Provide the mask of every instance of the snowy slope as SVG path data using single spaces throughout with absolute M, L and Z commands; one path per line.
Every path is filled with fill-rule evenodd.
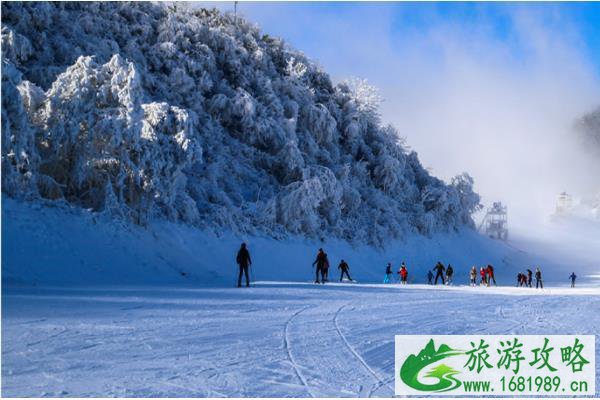
M 492 288 L 482 290 L 465 287 L 442 290 L 426 287 L 341 285 L 317 286 L 281 282 L 244 289 L 225 288 L 179 289 L 162 287 L 82 289 L 15 289 L 2 293 L 2 396 L 237 397 L 249 396 L 270 397 L 380 397 L 393 395 L 394 334 L 597 334 L 600 297 L 598 290 L 560 289 L 544 291 Z M 600 394 L 600 374 L 596 371 L 596 395 Z M 600 357 L 597 345 L 596 360 Z
M 253 273 L 255 280 L 281 280 L 308 281 L 313 279 L 312 261 L 319 247 L 324 247 L 333 265 L 333 279 L 337 276 L 337 263 L 343 258 L 350 264 L 352 277 L 362 282 L 380 282 L 388 260 L 396 269 L 403 260 L 409 266 L 410 282 L 424 282 L 427 267 L 431 268 L 438 260 L 454 265 L 457 283 L 466 282 L 469 266 L 491 263 L 496 266 L 498 283 L 512 285 L 515 274 L 532 264 L 542 265 L 547 272 L 545 280 L 566 283 L 564 272 L 553 279 L 552 268 L 566 268 L 544 258 L 544 247 L 535 256 L 482 236 L 470 230 L 449 234 L 439 234 L 429 238 L 415 236 L 404 241 L 395 241 L 383 250 L 369 246 L 352 246 L 345 241 L 333 239 L 322 242 L 297 237 L 279 241 L 265 236 L 248 236 L 225 233 L 220 236 L 182 224 L 157 222 L 146 228 L 116 223 L 108 217 L 66 205 L 54 207 L 17 201 L 5 197 L 2 206 L 2 280 L 5 285 L 68 285 L 145 284 L 208 285 L 229 286 L 234 284 L 236 271 L 235 254 L 242 239 L 248 243 L 254 262 Z

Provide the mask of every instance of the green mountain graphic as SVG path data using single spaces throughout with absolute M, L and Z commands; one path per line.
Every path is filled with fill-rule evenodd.
M 425 377 L 437 378 L 439 382 L 432 384 L 423 384 L 418 379 L 419 373 L 426 367 L 443 359 L 453 356 L 464 354 L 463 351 L 453 349 L 443 343 L 436 351 L 433 339 L 431 339 L 424 348 L 416 356 L 412 354 L 406 359 L 401 368 L 400 377 L 404 383 L 414 389 L 422 391 L 428 391 L 443 392 L 455 389 L 461 385 L 460 381 L 453 376 L 460 372 L 444 364 L 440 364 L 426 373 Z

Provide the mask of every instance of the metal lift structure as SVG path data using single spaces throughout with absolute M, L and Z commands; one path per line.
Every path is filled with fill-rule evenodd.
M 486 214 L 479 227 L 480 232 L 484 229 L 486 235 L 492 238 L 506 241 L 508 239 L 507 216 L 507 207 L 503 206 L 501 202 L 494 202 L 492 207 L 488 208 Z

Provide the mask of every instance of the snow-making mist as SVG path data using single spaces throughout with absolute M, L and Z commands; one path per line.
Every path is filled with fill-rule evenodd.
M 379 47 L 388 50 L 376 62 L 393 67 L 381 80 L 385 80 L 383 111 L 419 153 L 423 163 L 442 178 L 466 169 L 475 180 L 475 189 L 481 196 L 483 205 L 490 206 L 496 200 L 507 205 L 511 240 L 526 237 L 528 241 L 545 241 L 548 250 L 573 247 L 586 250 L 563 254 L 562 261 L 573 262 L 584 254 L 598 259 L 600 250 L 587 222 L 581 224 L 571 221 L 567 229 L 552 222 L 559 194 L 566 190 L 576 202 L 587 201 L 587 217 L 594 220 L 593 208 L 597 207 L 600 190 L 600 156 L 598 152 L 598 113 L 587 113 L 600 105 L 600 79 L 597 66 L 590 59 L 587 44 L 581 37 L 584 26 L 574 23 L 571 14 L 536 6 L 522 5 L 516 7 L 472 7 L 473 18 L 458 20 L 453 7 L 422 7 L 431 22 L 423 29 L 406 29 L 396 43 L 383 43 Z M 504 19 L 500 23 L 489 9 L 501 12 Z M 502 30 L 510 39 L 498 38 L 498 30 Z M 398 23 L 390 16 L 381 23 Z M 405 17 L 407 25 L 411 17 L 409 12 Z
M 424 31 L 412 31 L 396 46 L 398 53 L 378 61 L 398 66 L 397 78 L 388 78 L 393 84 L 386 88 L 383 114 L 388 115 L 399 130 L 419 152 L 422 162 L 436 174 L 446 178 L 455 171 L 467 170 L 475 179 L 475 188 L 486 207 L 499 200 L 507 206 L 510 236 L 514 245 L 532 251 L 530 244 L 535 242 L 539 254 L 553 254 L 552 258 L 581 270 L 581 265 L 600 257 L 597 228 L 600 187 L 600 168 L 598 111 L 592 112 L 600 103 L 600 75 L 585 53 L 585 46 L 579 35 L 580 26 L 573 26 L 562 16 L 541 7 L 501 8 L 510 26 L 500 28 L 484 10 L 473 11 L 479 17 L 458 26 L 451 17 L 434 22 Z M 573 218 L 566 225 L 554 217 L 558 196 L 566 191 L 578 206 Z M 511 40 L 498 40 L 496 28 L 510 31 Z M 526 53 L 514 50 L 522 46 L 527 48 Z M 483 216 L 480 212 L 475 219 L 480 220 Z
M 554 130 L 554 157 L 545 162 L 535 157 L 546 170 L 538 179 L 531 179 L 530 191 L 525 191 L 520 201 L 515 203 L 515 210 L 511 219 L 514 230 L 513 243 L 521 248 L 526 248 L 529 252 L 544 254 L 555 262 L 565 266 L 560 270 L 585 272 L 591 278 L 600 278 L 600 268 L 596 266 L 600 255 L 600 167 L 600 123 L 598 123 L 598 110 L 577 117 L 570 124 L 558 125 L 563 128 Z M 550 145 L 540 139 L 539 149 L 547 149 Z M 520 196 L 519 191 L 515 192 L 508 191 L 508 196 Z M 540 194 L 537 198 L 531 195 L 532 190 Z M 562 198 L 557 193 L 567 193 Z

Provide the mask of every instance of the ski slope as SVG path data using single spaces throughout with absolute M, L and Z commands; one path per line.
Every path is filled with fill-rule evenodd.
M 372 284 L 330 284 L 319 286 L 307 283 L 258 282 L 255 287 L 238 289 L 183 287 L 5 288 L 2 295 L 2 396 L 171 396 L 176 397 L 209 396 L 312 397 L 345 396 L 383 397 L 393 395 L 394 334 L 596 334 L 600 323 L 600 288 L 553 288 L 541 290 L 505 287 L 491 288 L 408 286 Z

